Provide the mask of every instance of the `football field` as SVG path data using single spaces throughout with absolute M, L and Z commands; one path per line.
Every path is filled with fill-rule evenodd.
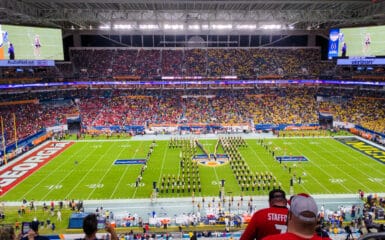
M 19 201 L 24 198 L 39 201 L 74 199 L 88 200 L 148 198 L 154 197 L 153 184 L 158 188 L 157 197 L 172 198 L 193 196 L 218 196 L 221 188 L 221 180 L 224 180 L 224 193 L 236 196 L 247 195 L 253 196 L 265 195 L 269 192 L 267 183 L 262 189 L 265 178 L 270 178 L 271 187 L 280 185 L 286 192 L 307 192 L 313 194 L 354 194 L 360 189 L 367 193 L 377 193 L 384 192 L 385 172 L 385 150 L 353 137 L 342 138 L 338 140 L 334 138 L 283 138 L 245 139 L 246 146 L 236 146 L 234 151 L 241 156 L 240 165 L 229 164 L 229 151 L 216 139 L 199 139 L 196 146 L 193 140 L 186 137 L 179 137 L 179 143 L 195 147 L 196 151 L 191 154 L 194 159 L 189 158 L 183 164 L 181 159 L 189 150 L 178 145 L 170 146 L 170 140 L 149 140 L 145 141 L 129 140 L 93 140 L 75 141 L 41 167 L 10 187 L 1 197 L 3 201 Z M 249 185 L 240 183 L 244 174 L 250 177 Z M 57 146 L 61 143 L 50 142 L 41 149 Z M 221 154 L 221 159 L 205 156 L 212 153 Z M 263 183 L 258 190 L 257 183 L 252 187 L 254 181 Z M 31 158 L 28 154 L 21 161 Z M 171 185 L 177 186 L 172 191 Z M 2 169 L 3 176 L 6 169 Z M 276 159 L 281 156 L 281 161 Z M 171 179 L 171 183 L 165 183 Z

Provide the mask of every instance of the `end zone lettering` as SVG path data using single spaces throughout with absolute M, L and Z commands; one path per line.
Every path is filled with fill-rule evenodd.
M 0 171 L 0 185 L 2 189 L 1 195 L 5 193 L 17 184 L 23 180 L 43 166 L 66 149 L 74 143 L 72 142 L 51 142 L 51 143 L 39 150 L 35 152 L 30 154 L 17 163 L 13 165 L 8 167 L 2 171 Z
M 368 156 L 369 156 L 378 161 L 385 164 L 385 151 L 377 147 L 366 142 L 365 142 L 353 137 L 349 138 L 336 138 L 336 140 L 340 141 L 340 142 L 349 146 L 352 148 L 357 150 Z
M 346 142 L 346 144 L 351 146 L 356 149 L 374 158 L 379 160 L 384 163 L 385 163 L 385 151 L 382 150 L 378 148 L 368 144 L 364 142 Z

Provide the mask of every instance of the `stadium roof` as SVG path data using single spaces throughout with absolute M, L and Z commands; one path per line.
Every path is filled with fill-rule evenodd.
M 344 27 L 368 25 L 380 25 L 385 24 L 385 0 L 379 0 L 255 0 L 130 0 L 0 0 L 0 23 L 58 27 L 64 29 L 82 29 L 97 28 L 101 25 L 124 24 L 128 23 L 137 26 L 141 24 L 210 24 L 214 23 L 221 24 L 254 24 L 258 27 L 264 24 L 280 24 L 298 29 L 328 29 L 332 27 Z

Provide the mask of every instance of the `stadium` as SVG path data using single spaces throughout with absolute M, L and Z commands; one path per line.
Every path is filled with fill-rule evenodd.
M 39 232 L 50 239 L 76 239 L 84 237 L 82 226 L 84 217 L 91 213 L 98 214 L 98 239 L 110 239 L 104 228 L 106 221 L 113 225 L 120 239 L 240 239 L 255 212 L 268 206 L 269 192 L 274 189 L 284 190 L 288 198 L 299 193 L 309 193 L 317 203 L 321 229 L 332 239 L 365 239 L 377 233 L 377 239 L 384 239 L 385 175 L 385 1 L 376 0 L 294 1 L 230 1 L 86 0 L 82 2 L 67 0 L 21 0 L 17 1 L 0 1 L 0 100 L 1 143 L 0 152 L 0 215 L 1 235 L 11 228 L 20 236 L 28 232 L 31 222 L 38 222 Z

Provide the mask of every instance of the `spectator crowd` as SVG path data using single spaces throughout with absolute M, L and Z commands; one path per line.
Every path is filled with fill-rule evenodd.
M 385 97 L 383 91 L 378 91 L 363 89 L 339 89 L 324 87 L 285 86 L 279 87 L 263 86 L 258 88 L 248 89 L 233 89 L 229 91 L 220 89 L 182 90 L 120 89 L 84 89 L 58 90 L 45 92 L 37 91 L 29 91 L 0 95 L 1 101 L 5 103 L 0 106 L 0 114 L 3 120 L 6 143 L 15 142 L 44 128 L 67 123 L 67 119 L 75 116 L 79 117 L 83 131 L 98 126 L 108 127 L 115 126 L 142 126 L 146 128 L 156 125 L 188 125 L 192 124 L 215 125 L 286 124 L 301 124 L 318 123 L 318 114 L 325 111 L 332 115 L 335 121 L 345 123 L 353 123 L 380 133 L 385 133 Z

